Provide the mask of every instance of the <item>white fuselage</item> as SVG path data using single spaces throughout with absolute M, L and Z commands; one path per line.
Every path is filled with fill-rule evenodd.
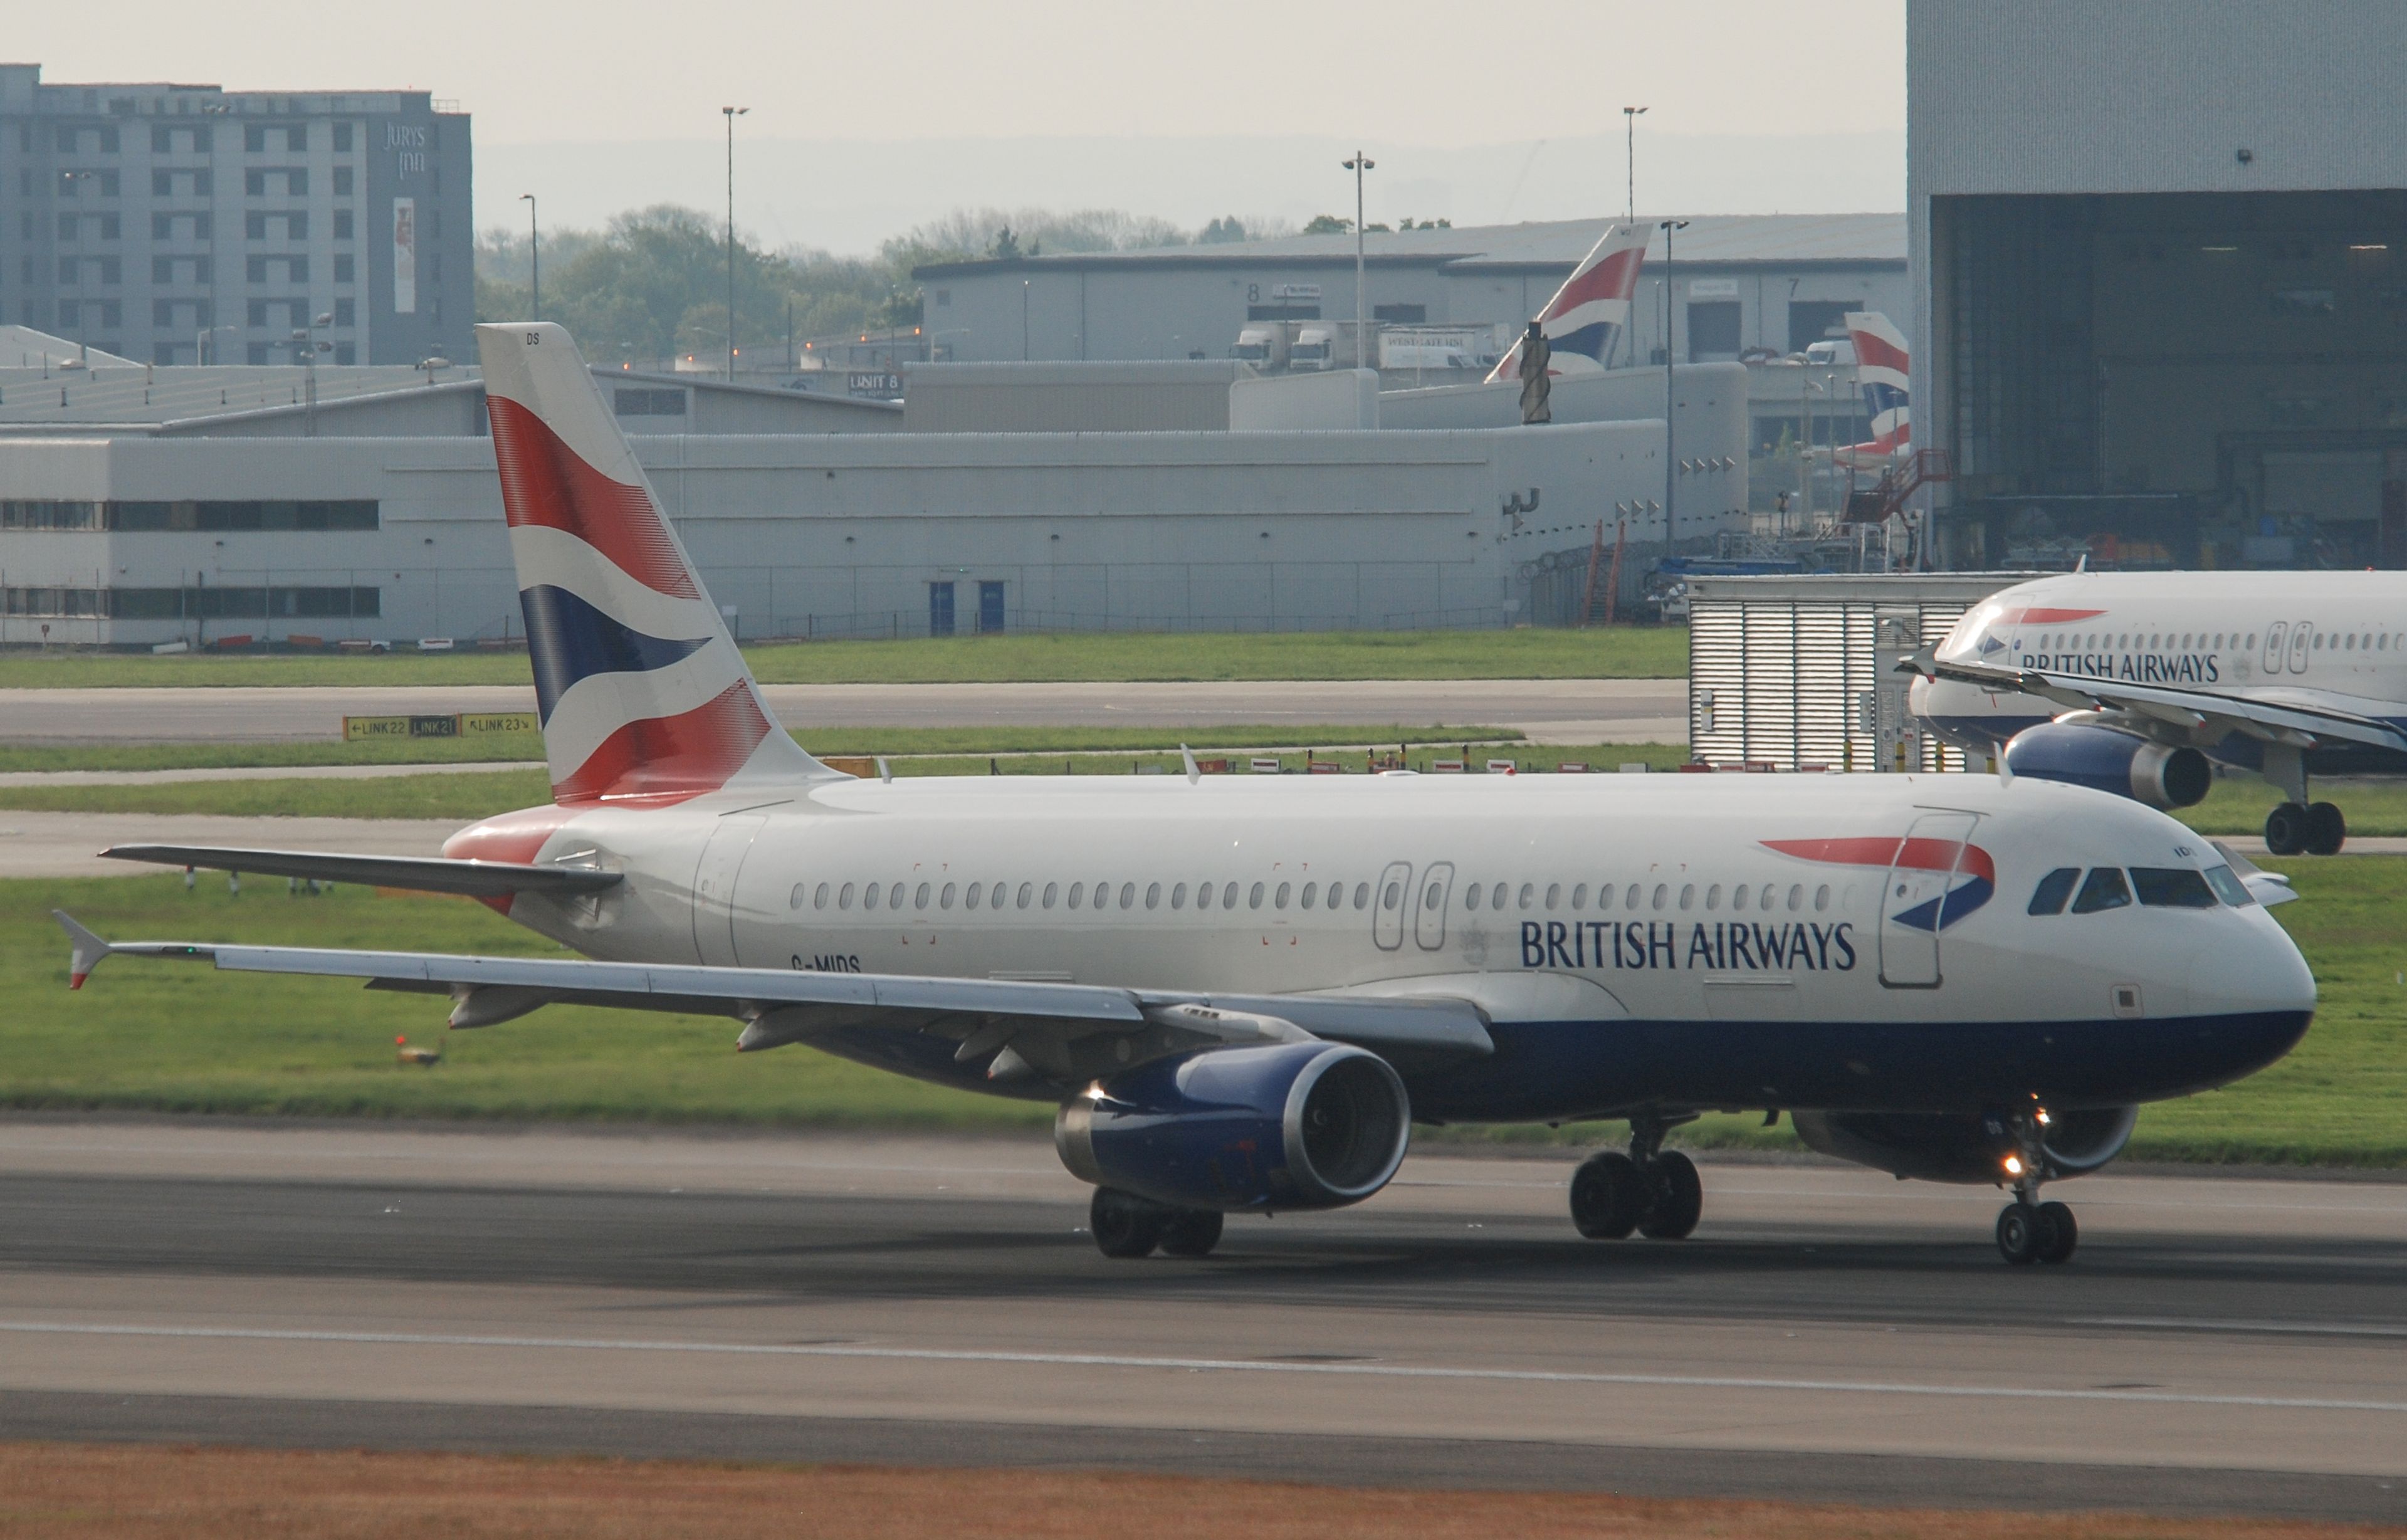
M 2407 720 L 2407 572 L 2208 572 L 2064 575 L 2015 586 L 1994 595 L 1958 622 L 1935 653 L 1939 659 L 2273 700 L 2308 699 L 2386 721 Z M 1912 688 L 1911 708 L 1955 742 L 1987 747 L 2058 714 L 2062 709 L 2036 697 L 1954 681 L 1924 679 Z
M 1495 1021 L 1609 1036 L 1617 1024 L 1767 1026 L 1802 1043 L 1807 1023 L 1944 1034 L 1950 1023 L 2168 1021 L 2311 1010 L 2314 986 L 2293 945 L 2260 907 L 2141 908 L 2032 919 L 2024 907 L 2041 876 L 2061 866 L 2211 867 L 2222 859 L 2200 837 L 2147 807 L 2076 788 L 1973 777 L 990 777 L 829 782 L 805 791 L 716 793 L 664 809 L 531 810 L 454 839 L 453 854 L 527 818 L 562 820 L 534 859 L 600 864 L 627 877 L 597 901 L 519 897 L 512 917 L 599 959 L 895 974 L 1032 978 L 1253 995 L 1332 990 L 1470 998 Z M 1900 837 L 1968 853 L 1933 870 L 1888 864 Z M 1958 889 L 1942 925 L 1929 925 L 1930 903 Z M 1580 1087 L 1564 1085 L 1562 1105 L 1586 1105 Z

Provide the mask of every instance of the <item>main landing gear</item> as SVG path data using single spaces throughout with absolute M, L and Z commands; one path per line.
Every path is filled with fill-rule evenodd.
M 1667 1129 L 1689 1119 L 1664 1119 L 1649 1117 L 1633 1119 L 1630 1152 L 1605 1151 L 1590 1157 L 1576 1170 L 1569 1191 L 1573 1222 L 1582 1235 L 1591 1239 L 1622 1239 L 1636 1232 L 1653 1239 L 1684 1239 L 1693 1232 L 1702 1214 L 1702 1184 L 1694 1163 L 1681 1152 L 1659 1150 Z
M 2011 1127 L 2018 1149 L 2007 1158 L 2005 1169 L 2013 1183 L 2015 1199 L 2001 1211 L 1996 1224 L 1996 1240 L 2001 1255 L 2009 1264 L 2025 1265 L 2034 1262 L 2058 1264 L 2070 1260 L 2078 1244 L 2078 1229 L 2072 1211 L 2061 1202 L 2038 1200 L 2047 1159 L 2044 1148 L 2045 1111 L 2035 1108 L 2013 1118 Z
M 2269 853 L 2279 856 L 2305 854 L 2327 855 L 2340 852 L 2347 833 L 2342 809 L 2327 801 L 2303 805 L 2296 800 L 2278 805 L 2268 814 L 2263 834 Z
M 1115 1189 L 1098 1187 L 1090 1201 L 1090 1232 L 1104 1256 L 1118 1259 L 1144 1259 L 1158 1248 L 1168 1256 L 1193 1258 L 1207 1256 L 1223 1234 L 1224 1215 L 1216 1210 L 1175 1206 Z
M 2263 834 L 2269 852 L 2278 856 L 2306 854 L 2328 855 L 2339 853 L 2345 840 L 2345 819 L 2337 806 L 2328 802 L 2311 802 L 2303 750 L 2294 745 L 2268 744 L 2264 751 L 2261 770 L 2265 779 L 2282 790 L 2286 800 L 2269 813 Z

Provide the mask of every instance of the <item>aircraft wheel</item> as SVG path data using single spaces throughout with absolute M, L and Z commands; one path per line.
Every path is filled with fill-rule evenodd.
M 2040 1231 L 2037 1260 L 2044 1263 L 2058 1264 L 2068 1261 L 2075 1250 L 2078 1241 L 2078 1226 L 2069 1206 L 2059 1202 L 2050 1201 L 2038 1205 L 2036 1212 Z
M 1701 1219 L 1702 1195 L 1701 1179 L 1690 1158 L 1675 1150 L 1659 1153 L 1646 1167 L 1650 1199 L 1638 1227 L 1648 1239 L 1684 1239 L 1691 1233 Z
M 1225 1217 L 1219 1210 L 1182 1208 L 1175 1211 L 1161 1229 L 1160 1249 L 1166 1255 L 1187 1258 L 1200 1258 L 1209 1255 L 1222 1236 Z
M 2001 1255 L 2009 1264 L 2026 1265 L 2039 1260 L 2044 1226 L 2038 1208 L 2018 1200 L 2001 1210 L 1996 1224 L 1996 1241 Z
M 2268 814 L 2264 828 L 2264 837 L 2269 852 L 2279 857 L 2301 854 L 2307 848 L 2310 818 L 2309 810 L 2300 805 L 2286 802 L 2276 806 Z
M 1636 1163 L 1619 1151 L 1605 1151 L 1590 1157 L 1578 1167 L 1571 1183 L 1570 1206 L 1575 1227 L 1583 1236 L 1592 1239 L 1619 1239 L 1628 1237 L 1639 1223 L 1646 1194 L 1646 1185 Z
M 1148 1256 L 1161 1241 L 1171 1212 L 1162 1205 L 1122 1191 L 1098 1187 L 1090 1202 L 1090 1230 L 1098 1248 L 1104 1256 L 1116 1259 L 1140 1259 Z
M 2306 810 L 2304 848 L 2309 854 L 2330 855 L 2339 853 L 2345 840 L 2346 829 L 2343 813 L 2336 805 L 2327 802 L 2312 804 Z

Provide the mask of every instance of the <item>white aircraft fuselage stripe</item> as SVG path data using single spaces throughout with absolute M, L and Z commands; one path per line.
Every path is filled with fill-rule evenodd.
M 2040 876 L 2059 865 L 2215 865 L 2212 848 L 2174 821 L 2129 800 L 2035 780 L 2002 787 L 1989 777 L 1795 777 L 1771 809 L 1740 777 L 1057 777 L 835 781 L 767 806 L 734 790 L 669 809 L 584 813 L 552 837 L 551 850 L 591 849 L 629 878 L 620 920 L 599 931 L 548 900 L 520 899 L 512 916 L 594 957 L 628 962 L 692 958 L 688 891 L 701 847 L 729 810 L 762 814 L 722 917 L 737 964 L 972 977 L 1018 971 L 1139 988 L 1276 994 L 1439 978 L 1431 990 L 1477 996 L 1499 1020 L 1715 1020 L 1734 1009 L 1772 1021 L 2092 1021 L 2108 1015 L 2113 986 L 2141 982 L 2149 1017 L 2311 1008 L 2314 987 L 2287 937 L 2262 909 L 2122 910 L 2111 917 L 2030 918 L 2023 909 Z M 1995 861 L 1994 892 L 1937 934 L 1944 987 L 1901 991 L 1882 983 L 1882 947 L 1930 948 L 1932 936 L 1883 922 L 1884 866 L 1807 859 L 1769 848 L 1765 840 L 1897 839 L 1936 805 L 1979 814 L 1972 842 Z M 1382 889 L 1399 866 L 1411 875 L 1393 912 Z M 1941 872 L 1931 891 L 1970 886 Z M 1445 891 L 1426 905 L 1438 866 Z
M 569 592 L 605 615 L 636 632 L 662 639 L 682 640 L 716 637 L 723 631 L 716 610 L 708 601 L 663 593 L 642 583 L 575 535 L 548 526 L 527 525 L 510 530 L 512 551 L 521 591 L 546 585 Z
M 740 655 L 730 642 L 714 641 L 676 663 L 645 672 L 595 674 L 576 682 L 561 696 L 544 728 L 548 759 L 557 779 L 577 769 L 605 739 L 632 721 L 680 715 L 699 707 L 748 677 Z

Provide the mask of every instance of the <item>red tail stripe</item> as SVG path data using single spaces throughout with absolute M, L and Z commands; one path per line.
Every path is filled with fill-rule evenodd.
M 699 707 L 677 716 L 639 720 L 623 725 L 603 741 L 578 768 L 554 786 L 555 800 L 563 805 L 608 800 L 677 801 L 721 788 L 773 729 L 747 683 L 738 682 Z
M 1910 356 L 1908 352 L 1873 333 L 1859 330 L 1851 333 L 1859 365 L 1891 368 L 1901 374 L 1910 373 Z
M 1633 249 L 1610 254 L 1593 267 L 1569 280 L 1545 314 L 1549 321 L 1585 303 L 1602 300 L 1628 300 L 1632 293 L 1644 254 L 1642 250 Z
M 1983 879 L 1994 879 L 1994 863 L 1988 852 L 1977 846 L 1951 840 L 1871 836 L 1762 842 L 1770 848 L 1808 861 L 1883 868 L 1893 866 L 1942 872 L 1956 871 Z
M 489 397 L 489 411 L 508 524 L 513 528 L 533 525 L 559 529 L 582 540 L 632 577 L 659 592 L 696 599 L 700 594 L 650 498 L 642 488 L 614 481 L 586 463 L 525 406 L 504 397 Z

